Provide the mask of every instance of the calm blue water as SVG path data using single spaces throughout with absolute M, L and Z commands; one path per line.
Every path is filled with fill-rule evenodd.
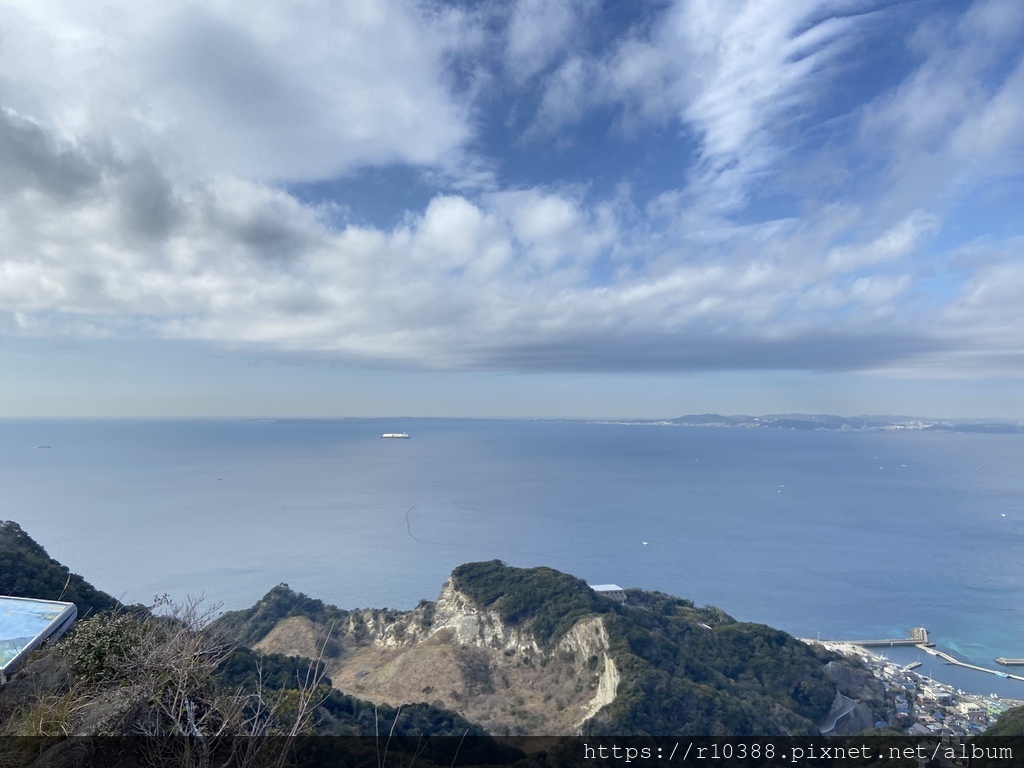
M 230 609 L 249 606 L 278 582 L 340 606 L 412 607 L 422 598 L 434 599 L 450 569 L 466 561 L 499 558 L 518 566 L 548 565 L 589 580 L 659 590 L 717 605 L 739 619 L 768 623 L 798 635 L 838 638 L 903 635 L 910 626 L 926 625 L 940 645 L 980 664 L 1024 652 L 1024 436 L 902 433 L 821 433 L 566 423 L 405 419 L 326 421 L 0 421 L 0 518 L 16 520 L 56 558 L 103 589 L 129 601 L 201 593 Z M 380 440 L 385 431 L 409 431 L 412 440 Z

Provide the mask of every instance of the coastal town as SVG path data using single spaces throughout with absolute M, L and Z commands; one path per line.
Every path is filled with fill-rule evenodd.
M 886 703 L 893 713 L 889 721 L 876 723 L 877 727 L 888 727 L 908 735 L 961 739 L 978 735 L 996 722 L 1002 713 L 1012 708 L 1024 705 L 1024 700 L 1002 697 L 992 694 L 967 693 L 913 671 L 917 664 L 899 665 L 867 647 L 846 641 L 815 641 L 810 641 L 861 663 L 883 682 L 886 693 Z

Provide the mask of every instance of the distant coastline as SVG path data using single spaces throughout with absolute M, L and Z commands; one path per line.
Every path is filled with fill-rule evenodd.
M 586 417 L 425 416 L 331 416 L 313 417 L 291 416 L 189 416 L 99 417 L 77 416 L 0 416 L 0 423 L 15 424 L 119 424 L 126 425 L 144 423 L 175 424 L 257 423 L 292 425 L 389 424 L 397 422 L 438 423 L 535 423 L 596 424 L 638 426 L 663 426 L 846 432 L 882 432 L 905 431 L 959 433 L 968 434 L 1024 434 L 1024 418 L 957 418 L 892 415 L 840 416 L 836 415 L 792 413 L 756 415 L 687 414 L 674 418 Z M 48 443 L 32 446 L 41 449 L 52 448 Z
M 770 414 L 761 416 L 708 414 L 688 415 L 669 419 L 653 420 L 636 419 L 608 420 L 590 419 L 587 423 L 664 426 L 764 429 L 778 429 L 794 431 L 872 432 L 891 431 L 920 431 L 977 434 L 1024 434 L 1024 420 L 948 418 L 941 419 L 903 416 L 865 416 L 847 417 L 831 415 L 790 413 L 786 414 Z
M 388 416 L 364 417 L 287 417 L 242 419 L 257 422 L 301 424 L 322 424 L 372 422 L 513 422 L 575 423 L 638 426 L 662 426 L 755 429 L 773 429 L 795 431 L 869 432 L 905 431 L 938 432 L 973 434 L 1024 434 L 1024 419 L 994 418 L 947 418 L 898 415 L 877 415 L 843 416 L 828 414 L 785 413 L 754 416 L 741 414 L 729 415 L 706 413 L 659 419 L 627 418 L 579 418 L 537 417 L 531 418 Z

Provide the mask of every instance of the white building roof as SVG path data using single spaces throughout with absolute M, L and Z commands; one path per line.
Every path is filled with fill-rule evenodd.
M 587 585 L 596 592 L 623 591 L 623 588 L 615 584 L 602 584 L 598 585 Z

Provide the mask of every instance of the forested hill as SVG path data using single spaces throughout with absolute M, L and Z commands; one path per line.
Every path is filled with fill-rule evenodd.
M 68 568 L 49 556 L 43 547 L 33 540 L 15 521 L 0 521 L 0 595 L 72 602 L 76 605 L 79 617 L 112 609 L 121 605 L 115 598 L 95 588 L 80 575 L 72 574 Z
M 817 734 L 816 724 L 826 718 L 838 688 L 826 673 L 825 664 L 838 658 L 764 625 L 737 622 L 716 607 L 696 607 L 691 601 L 659 593 L 629 590 L 627 605 L 597 595 L 580 580 L 547 568 L 519 569 L 494 561 L 461 566 L 452 573 L 452 584 L 482 606 L 496 610 L 504 621 L 530 629 L 542 645 L 550 646 L 582 618 L 595 613 L 602 616 L 608 633 L 610 654 L 621 676 L 615 700 L 597 715 L 589 726 L 599 732 L 657 734 Z

